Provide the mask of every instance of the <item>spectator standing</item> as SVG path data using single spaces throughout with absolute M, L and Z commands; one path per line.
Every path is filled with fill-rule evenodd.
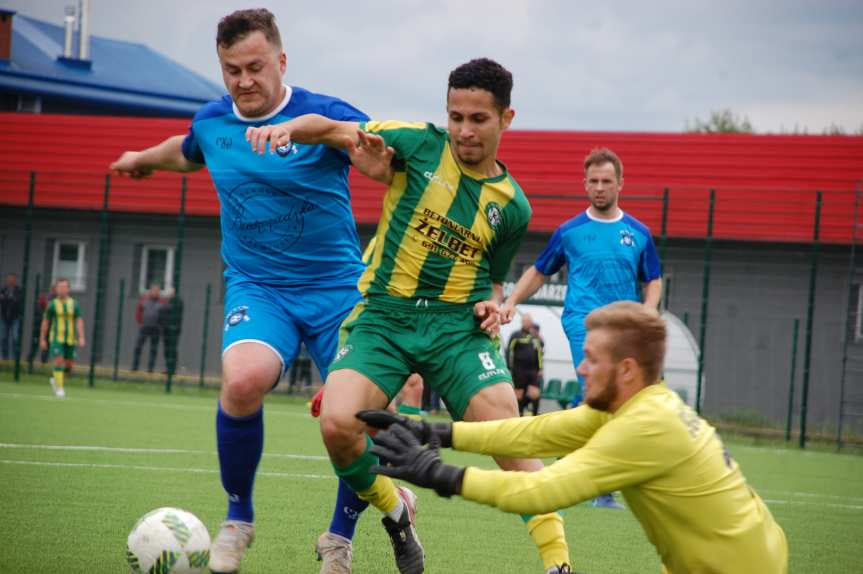
M 132 370 L 136 371 L 139 367 L 141 352 L 146 341 L 150 341 L 148 372 L 153 372 L 157 356 L 160 337 L 159 313 L 162 302 L 160 295 L 160 287 L 159 283 L 154 283 L 140 299 L 136 309 L 136 320 L 139 326 L 139 331 L 134 350 Z
M 56 289 L 55 285 L 51 285 L 48 293 L 42 293 L 38 295 L 34 303 L 33 314 L 33 322 L 31 344 L 28 356 L 28 368 L 31 373 L 33 369 L 33 363 L 38 351 L 41 362 L 44 366 L 48 359 L 48 349 L 40 349 L 40 328 L 43 317 L 49 303 L 53 300 L 56 295 Z
M 520 330 L 512 334 L 507 347 L 507 364 L 512 374 L 515 391 L 519 406 L 519 411 L 522 415 L 525 408 L 530 402 L 533 415 L 538 415 L 540 393 L 540 381 L 542 370 L 543 344 L 541 339 L 534 333 L 534 323 L 531 316 L 525 313 L 522 317 L 522 325 Z
M 3 287 L 0 291 L 0 330 L 0 345 L 2 345 L 2 359 L 15 358 L 20 347 L 21 321 L 23 313 L 23 292 L 18 283 L 17 273 L 8 273 Z
M 176 373 L 177 355 L 177 350 L 182 323 L 183 303 L 173 288 L 168 288 L 164 298 L 158 310 L 158 323 L 164 342 L 164 354 L 166 370 L 168 374 Z M 156 347 L 154 344 L 151 348 L 151 352 Z

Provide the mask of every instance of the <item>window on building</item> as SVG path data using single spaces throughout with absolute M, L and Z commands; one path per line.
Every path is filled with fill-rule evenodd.
M 70 291 L 79 292 L 86 290 L 86 265 L 85 261 L 86 249 L 86 243 L 79 241 L 57 240 L 54 244 L 54 250 L 52 272 L 52 283 L 61 278 L 67 278 L 70 283 Z
M 166 246 L 143 246 L 141 254 L 141 265 L 139 277 L 139 291 L 142 295 L 147 290 L 151 284 L 158 283 L 163 291 L 173 287 L 174 255 L 174 248 Z
M 26 113 L 42 113 L 42 98 L 39 96 L 27 95 L 23 94 L 18 96 L 16 111 Z

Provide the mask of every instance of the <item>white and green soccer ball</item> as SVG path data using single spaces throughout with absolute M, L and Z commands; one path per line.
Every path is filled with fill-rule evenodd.
M 149 512 L 138 521 L 128 536 L 126 556 L 132 572 L 136 574 L 198 574 L 206 571 L 209 560 L 210 536 L 205 526 L 196 516 L 189 512 L 177 508 L 163 507 Z

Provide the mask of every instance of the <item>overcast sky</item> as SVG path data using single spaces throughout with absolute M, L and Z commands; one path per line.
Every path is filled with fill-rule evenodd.
M 679 131 L 696 118 L 707 118 L 711 110 L 728 108 L 749 118 L 757 131 L 790 131 L 796 126 L 817 134 L 833 122 L 851 132 L 863 129 L 863 0 L 724 0 L 585 2 L 574 0 L 328 0 L 305 1 L 155 0 L 92 0 L 92 33 L 146 44 L 212 80 L 222 83 L 213 43 L 218 18 L 235 9 L 264 6 L 276 13 L 288 56 L 287 82 L 347 99 L 374 117 L 443 122 L 445 81 L 451 68 L 474 57 L 491 56 L 514 73 L 515 129 Z M 63 7 L 74 0 L 0 0 L 0 5 L 37 18 L 62 24 Z

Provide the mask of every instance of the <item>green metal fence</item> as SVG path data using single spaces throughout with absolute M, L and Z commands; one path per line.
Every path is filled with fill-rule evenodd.
M 828 332 L 838 323 L 849 333 L 856 302 L 853 290 L 859 283 L 861 253 L 850 243 L 822 244 L 823 207 L 847 203 L 847 194 L 797 192 L 793 201 L 805 206 L 807 221 L 794 221 L 812 232 L 806 242 L 777 244 L 736 242 L 716 233 L 718 226 L 728 223 L 730 215 L 718 210 L 718 197 L 745 197 L 743 190 L 662 188 L 626 192 L 621 199 L 623 209 L 650 213 L 665 280 L 662 307 L 678 315 L 695 334 L 698 345 L 696 406 L 707 415 L 720 417 L 749 410 L 776 426 L 778 434 L 805 447 L 808 436 L 834 432 L 839 445 L 856 444 L 863 422 L 842 405 L 863 394 L 863 380 L 853 371 L 854 357 L 863 347 L 853 332 L 833 344 Z M 86 254 L 87 290 L 72 294 L 84 302 L 89 349 L 82 349 L 88 385 L 95 385 L 102 378 L 155 381 L 170 392 L 174 385 L 218 385 L 223 301 L 222 268 L 218 254 L 219 227 L 215 218 L 187 217 L 186 179 L 174 193 L 177 209 L 173 216 L 112 210 L 112 177 L 104 176 L 101 209 L 66 213 L 51 205 L 40 203 L 40 174 L 29 174 L 27 206 L 5 208 L 2 223 L 16 251 L 4 254 L 4 271 L 18 271 L 26 299 L 25 336 L 15 352 L 14 361 L 3 366 L 19 381 L 25 356 L 29 373 L 39 371 L 38 336 L 34 339 L 48 288 L 56 277 L 57 239 L 62 234 L 84 238 L 81 242 L 96 248 Z M 130 370 L 139 329 L 134 310 L 148 280 L 161 280 L 176 291 L 167 315 L 177 327 L 178 361 L 172 366 L 163 346 L 174 342 L 162 337 L 155 373 Z M 770 266 L 777 252 L 790 263 L 796 290 L 793 298 L 773 313 L 754 313 L 741 302 L 737 317 L 732 316 L 732 295 L 750 277 L 729 267 L 760 249 L 766 254 L 761 265 Z M 723 388 L 730 346 L 735 346 L 734 360 L 749 362 L 769 375 L 771 390 L 747 388 L 745 382 L 736 381 Z M 727 341 L 724 333 L 756 331 L 769 322 L 774 334 L 748 348 L 744 341 Z M 682 235 L 672 224 L 683 211 L 704 230 L 693 236 Z M 566 197 L 572 215 L 585 207 L 583 197 Z M 818 404 L 814 430 L 810 401 L 814 395 Z M 806 321 L 798 344 L 798 318 L 805 312 Z M 160 273 L 150 274 L 150 259 L 161 266 Z M 757 363 L 766 356 L 773 365 L 767 370 Z M 800 353 L 803 366 L 798 380 L 796 365 Z M 861 211 L 858 190 L 854 213 Z M 764 383 L 753 376 L 752 388 Z M 842 261 L 842 272 L 834 271 L 838 260 Z M 832 305 L 834 297 L 841 298 L 843 305 Z M 547 235 L 534 238 L 539 242 L 547 241 Z M 305 385 L 285 384 L 294 390 Z M 830 396 L 829 408 L 821 405 Z M 360 231 L 368 237 L 370 227 Z

